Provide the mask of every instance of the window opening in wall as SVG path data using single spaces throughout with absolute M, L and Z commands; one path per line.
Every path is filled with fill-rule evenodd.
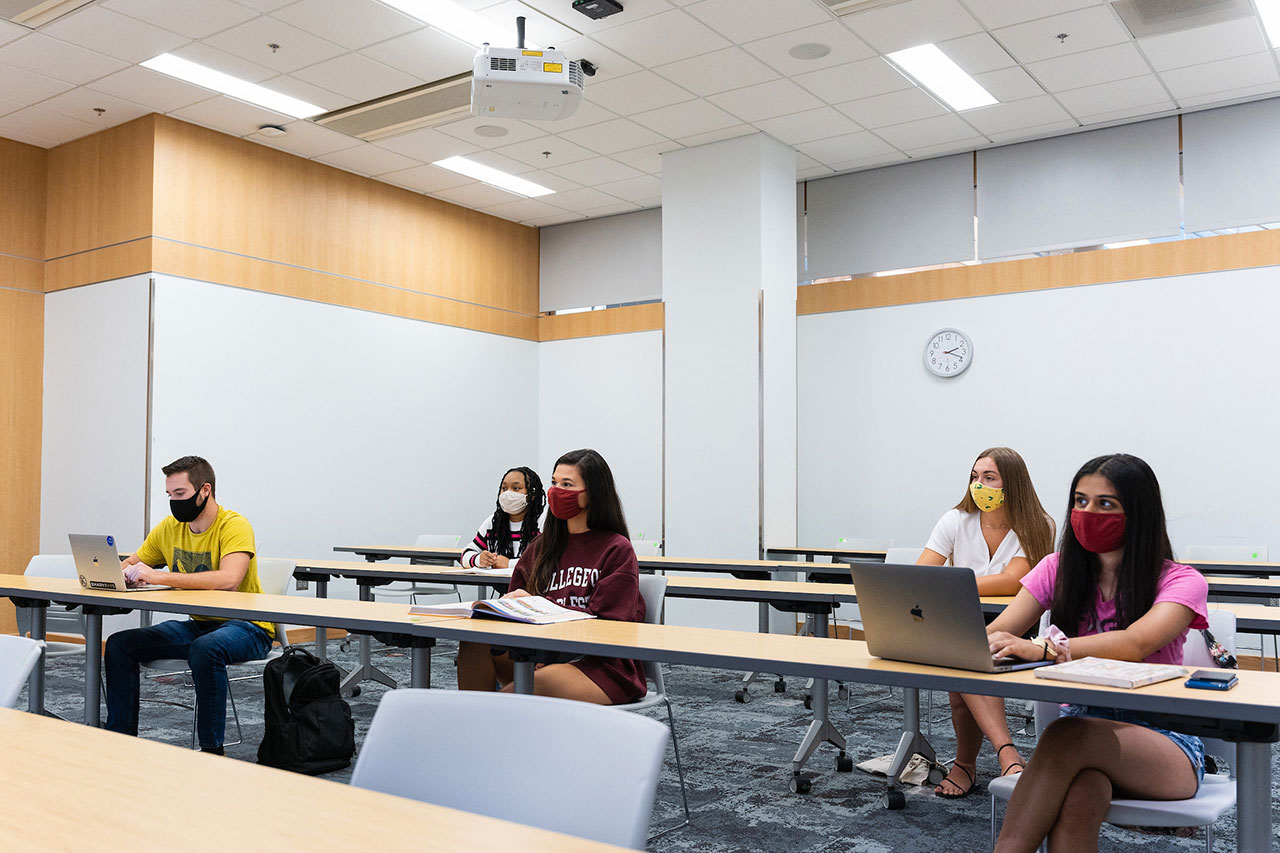
M 544 312 L 540 316 L 561 316 L 609 309 L 659 303 L 663 301 L 660 299 L 652 299 L 618 303 L 560 309 Z

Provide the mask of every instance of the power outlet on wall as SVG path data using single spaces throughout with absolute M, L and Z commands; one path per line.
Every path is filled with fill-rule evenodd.
M 309 589 L 309 581 L 304 579 L 295 579 L 295 589 L 299 591 L 304 591 Z

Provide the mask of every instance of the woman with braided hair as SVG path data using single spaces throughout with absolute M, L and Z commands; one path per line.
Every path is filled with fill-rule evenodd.
M 514 567 L 515 562 L 532 541 L 538 536 L 545 507 L 545 492 L 538 474 L 529 467 L 510 468 L 502 478 L 493 514 L 482 522 L 475 536 L 465 549 L 460 559 L 463 566 L 469 568 L 503 568 Z

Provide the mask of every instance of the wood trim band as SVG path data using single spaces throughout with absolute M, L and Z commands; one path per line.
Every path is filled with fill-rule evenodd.
M 539 318 L 538 340 L 542 342 L 643 331 L 664 329 L 665 318 L 664 305 L 659 302 L 563 315 L 550 315 Z

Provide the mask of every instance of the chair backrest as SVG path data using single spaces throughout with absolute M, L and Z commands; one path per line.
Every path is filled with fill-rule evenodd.
M 351 785 L 636 849 L 643 849 L 668 736 L 668 727 L 644 716 L 583 702 L 534 696 L 484 692 L 403 689 L 386 692 L 374 716 L 353 771 Z M 511 749 L 512 735 L 524 742 Z
M 293 579 L 293 574 L 296 567 L 296 561 L 288 558 L 257 557 L 257 566 L 260 585 L 264 593 L 279 595 L 286 595 Z M 288 645 L 285 624 L 275 622 L 276 638 L 282 648 Z
M 925 549 L 924 546 L 914 547 L 895 546 L 886 549 L 885 563 L 892 564 L 915 564 Z
M 0 635 L 0 707 L 12 708 L 22 688 L 39 659 L 44 643 L 24 637 L 9 635 Z
M 419 547 L 436 548 L 452 548 L 459 547 L 459 543 L 461 539 L 461 535 L 437 534 L 421 534 L 416 539 L 414 544 Z
M 852 550 L 860 549 L 871 550 L 885 550 L 894 546 L 894 538 L 879 538 L 837 537 L 834 547 L 841 549 Z
M 1199 545 L 1185 547 L 1183 554 L 1183 559 L 1189 561 L 1255 562 L 1265 562 L 1269 559 L 1267 546 L 1222 545 Z
M 637 557 L 654 556 L 661 556 L 662 544 L 661 540 L 637 539 L 632 539 L 631 541 Z
M 646 604 L 645 624 L 659 624 L 662 620 L 668 577 L 659 575 L 641 574 L 639 578 L 639 591 Z M 660 662 L 655 661 L 644 661 L 642 665 L 646 677 L 654 686 L 655 694 L 665 694 L 665 684 Z
M 47 578 L 77 578 L 78 576 L 72 555 L 37 555 L 32 557 L 25 571 L 25 576 Z

